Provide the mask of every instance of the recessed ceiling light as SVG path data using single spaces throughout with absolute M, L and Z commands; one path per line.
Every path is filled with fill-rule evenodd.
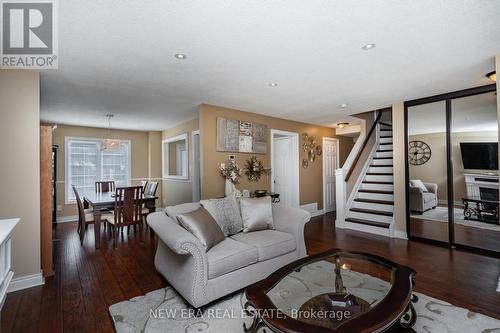
M 338 123 L 337 126 L 342 129 L 350 124 L 347 122 L 340 122 L 342 123 Z
M 343 109 L 347 108 L 347 103 L 343 103 L 338 106 Z
M 178 53 L 180 54 L 175 54 L 175 58 L 179 59 L 180 60 L 184 60 L 188 57 L 184 54 L 182 54 Z
M 271 87 L 276 87 L 279 85 L 276 83 L 269 83 L 268 86 Z
M 361 47 L 363 48 L 360 49 L 365 50 L 370 50 L 374 48 L 375 48 L 376 44 L 372 43 L 368 44 L 367 44 Z

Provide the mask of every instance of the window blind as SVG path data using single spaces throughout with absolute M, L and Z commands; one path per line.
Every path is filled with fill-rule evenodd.
M 71 186 L 74 184 L 81 195 L 87 191 L 94 191 L 96 181 L 105 180 L 110 180 L 115 181 L 116 186 L 127 186 L 130 182 L 130 142 L 122 142 L 120 149 L 114 150 L 107 150 L 101 151 L 100 146 L 101 140 L 97 139 L 68 139 L 66 146 L 66 197 L 68 202 L 75 201 L 75 196 Z

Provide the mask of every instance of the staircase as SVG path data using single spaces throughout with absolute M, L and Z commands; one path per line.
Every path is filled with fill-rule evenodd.
M 377 137 L 374 152 L 368 160 L 366 165 L 361 174 L 347 205 L 347 212 L 345 220 L 347 228 L 389 236 L 393 219 L 394 205 L 393 162 L 393 149 L 392 124 L 384 123 L 379 122 L 377 132 Z

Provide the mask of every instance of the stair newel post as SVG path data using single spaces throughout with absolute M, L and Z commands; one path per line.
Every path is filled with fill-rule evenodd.
M 335 170 L 336 180 L 336 219 L 335 226 L 338 228 L 344 228 L 345 223 L 345 219 L 347 211 L 347 184 L 345 180 L 346 174 L 346 169 L 340 168 Z

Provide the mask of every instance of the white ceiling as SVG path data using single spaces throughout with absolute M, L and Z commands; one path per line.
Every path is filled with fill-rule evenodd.
M 393 0 L 321 1 L 285 0 L 204 0 L 106 0 L 59 0 L 60 67 L 58 71 L 47 71 L 42 74 L 42 121 L 92 126 L 106 126 L 105 113 L 115 113 L 111 127 L 142 130 L 161 130 L 196 117 L 198 104 L 208 103 L 300 121 L 328 125 L 343 121 L 356 122 L 349 115 L 390 105 L 394 101 L 412 99 L 490 83 L 483 75 L 494 68 L 494 55 L 500 53 L 500 0 L 429 0 L 409 1 Z M 376 43 L 376 48 L 366 52 L 360 48 L 367 43 Z M 173 57 L 177 53 L 185 53 L 188 58 L 182 61 Z M 349 103 L 345 110 L 338 106 L 343 103 Z M 279 83 L 277 87 L 268 87 L 271 82 Z
M 477 95 L 452 100 L 452 132 L 472 132 L 479 133 L 487 131 L 498 131 L 498 122 L 497 97 L 495 93 L 489 93 L 485 94 Z M 410 135 L 420 134 L 439 133 L 446 132 L 446 110 L 445 101 L 441 101 L 410 107 L 408 110 L 408 131 Z

